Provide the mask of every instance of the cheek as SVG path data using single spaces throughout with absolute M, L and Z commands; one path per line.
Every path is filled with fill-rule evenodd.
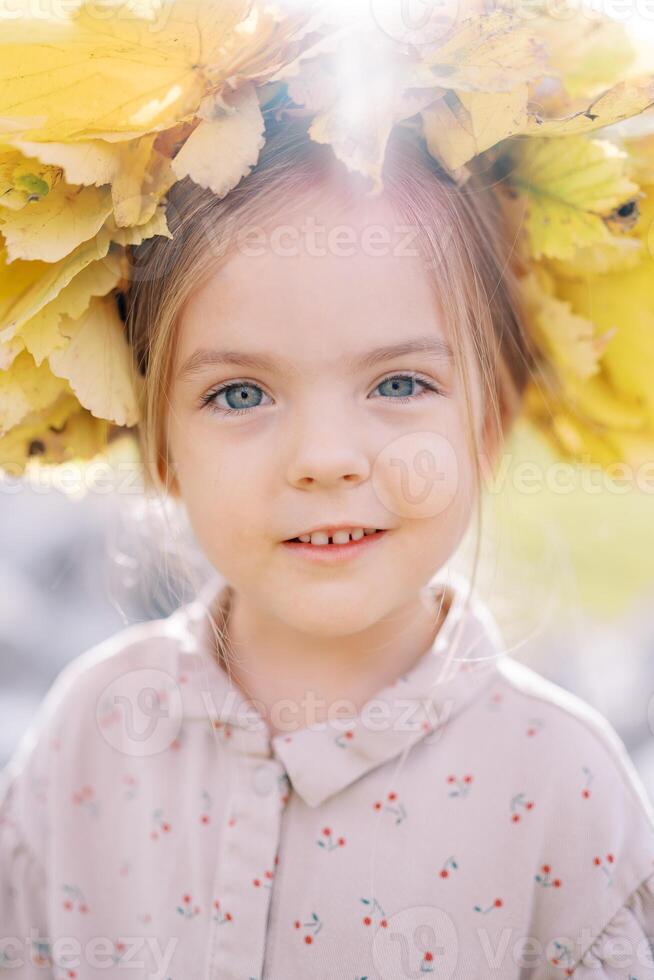
M 443 517 L 459 510 L 465 514 L 471 501 L 472 475 L 470 455 L 462 433 L 456 431 L 448 432 L 419 431 L 405 434 L 388 443 L 375 459 L 372 474 L 374 492 L 385 508 L 402 520 L 411 519 L 422 520 Z
M 199 440 L 171 440 L 171 448 L 181 497 L 197 540 L 201 547 L 215 555 L 216 549 L 230 551 L 238 541 L 242 543 L 261 529 L 261 522 L 265 513 L 262 503 L 266 484 L 261 471 L 260 453 L 245 452 L 214 438 Z

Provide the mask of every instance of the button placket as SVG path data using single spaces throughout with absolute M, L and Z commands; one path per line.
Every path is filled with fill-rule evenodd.
M 261 977 L 265 954 L 270 903 L 274 881 L 275 859 L 278 852 L 283 805 L 281 787 L 284 768 L 280 762 L 262 751 L 257 752 L 254 743 L 250 743 L 251 752 L 231 750 L 230 755 L 230 769 L 234 775 L 231 794 L 217 862 L 213 899 L 220 904 L 213 911 L 209 943 L 209 955 L 206 980 L 240 980 Z

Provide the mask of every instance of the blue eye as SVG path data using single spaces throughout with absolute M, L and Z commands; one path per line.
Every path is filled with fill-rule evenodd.
M 201 399 L 202 406 L 221 415 L 243 415 L 261 404 L 263 391 L 259 385 L 248 381 L 238 381 L 221 385 L 207 392 Z M 377 385 L 375 390 L 386 387 L 385 397 L 397 402 L 405 402 L 414 401 L 430 393 L 443 394 L 442 389 L 429 380 L 415 374 L 408 373 L 394 375 L 385 379 Z M 224 394 L 228 405 L 222 404 L 217 400 Z M 415 394 L 414 385 L 421 385 L 421 389 Z
M 443 392 L 438 387 L 428 380 L 413 374 L 398 374 L 385 379 L 377 386 L 378 389 L 388 385 L 387 391 L 393 400 L 404 402 L 421 397 L 431 391 L 440 394 Z M 413 385 L 417 383 L 423 387 L 417 394 L 413 394 Z
M 219 387 L 207 393 L 202 400 L 202 404 L 210 407 L 210 410 L 229 415 L 234 414 L 243 414 L 260 404 L 262 390 L 256 383 L 244 382 L 233 382 Z M 224 393 L 227 401 L 227 408 L 216 400 Z M 258 392 L 258 396 L 251 393 L 254 389 Z

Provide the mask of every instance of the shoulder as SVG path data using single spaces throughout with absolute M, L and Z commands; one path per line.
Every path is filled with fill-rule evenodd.
M 616 799 L 635 807 L 654 831 L 654 809 L 621 737 L 602 713 L 580 697 L 544 677 L 526 665 L 508 656 L 499 659 L 497 690 L 510 718 L 521 723 L 521 730 L 539 755 L 544 754 L 559 765 L 553 767 L 553 777 L 560 766 L 567 771 L 576 766 L 577 775 L 586 779 L 580 793 L 582 800 L 588 800 L 596 787 L 597 776 L 609 782 Z
M 10 803 L 26 833 L 43 841 L 47 813 L 60 787 L 67 786 L 83 760 L 94 760 L 104 772 L 112 757 L 133 749 L 129 743 L 130 733 L 139 728 L 139 718 L 164 715 L 158 726 L 161 740 L 174 738 L 183 716 L 179 679 L 185 651 L 187 606 L 181 606 L 169 616 L 147 622 L 130 624 L 72 659 L 57 675 L 5 767 L 0 772 L 0 811 Z
M 527 788 L 534 805 L 529 846 L 534 894 L 532 911 L 534 932 L 548 941 L 557 935 L 574 936 L 573 947 L 577 957 L 628 904 L 637 890 L 654 881 L 654 816 L 651 801 L 620 736 L 604 716 L 587 702 L 508 656 L 500 659 L 494 695 L 497 699 L 495 749 L 510 754 L 511 786 Z
M 130 678 L 137 680 L 139 671 L 161 672 L 162 680 L 166 674 L 175 675 L 178 668 L 182 636 L 184 606 L 167 617 L 128 625 L 75 657 L 60 671 L 43 699 L 28 729 L 21 740 L 10 762 L 11 767 L 18 766 L 25 755 L 30 753 L 37 738 L 46 733 L 54 738 L 61 730 L 75 725 L 77 720 L 83 722 L 90 711 L 102 713 L 102 695 L 112 684 L 129 685 Z

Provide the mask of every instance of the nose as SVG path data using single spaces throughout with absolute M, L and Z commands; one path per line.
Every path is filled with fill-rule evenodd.
M 309 489 L 315 486 L 330 488 L 346 485 L 357 485 L 370 477 L 371 464 L 368 456 L 356 442 L 352 429 L 341 421 L 337 425 L 324 419 L 317 424 L 310 424 L 306 419 L 292 449 L 287 469 L 287 480 L 293 485 L 302 489 Z

